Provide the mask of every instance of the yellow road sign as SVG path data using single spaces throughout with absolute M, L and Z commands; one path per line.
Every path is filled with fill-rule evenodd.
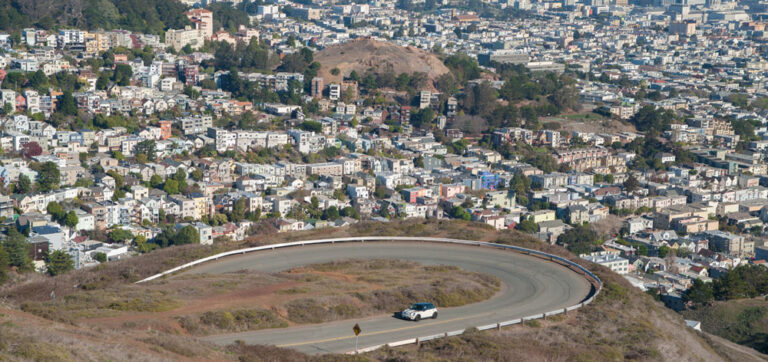
M 356 336 L 360 334 L 361 330 L 360 326 L 358 325 L 360 324 L 355 324 L 355 327 L 354 325 L 353 330 Z

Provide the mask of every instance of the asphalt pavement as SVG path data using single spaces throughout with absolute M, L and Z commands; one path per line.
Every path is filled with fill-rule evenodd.
M 358 339 L 360 348 L 511 320 L 564 308 L 577 304 L 588 296 L 591 286 L 584 277 L 559 264 L 514 252 L 487 247 L 453 245 L 421 242 L 369 242 L 306 246 L 266 251 L 225 258 L 195 267 L 181 274 L 216 274 L 246 270 L 274 273 L 304 265 L 349 259 L 395 259 L 415 261 L 428 265 L 454 265 L 466 270 L 490 274 L 502 280 L 502 289 L 495 296 L 485 301 L 459 307 L 439 308 L 439 319 L 414 322 L 397 319 L 392 314 L 318 324 L 209 336 L 205 340 L 224 345 L 240 340 L 250 344 L 264 344 L 292 348 L 309 354 L 342 353 L 354 350 L 355 337 L 352 328 L 357 322 L 363 330 Z

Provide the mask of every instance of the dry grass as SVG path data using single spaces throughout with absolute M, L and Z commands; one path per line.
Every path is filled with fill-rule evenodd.
M 59 298 L 81 290 L 99 290 L 120 285 L 129 284 L 184 263 L 227 250 L 239 247 L 239 245 L 216 245 L 212 246 L 194 245 L 188 245 L 157 250 L 151 253 L 104 264 L 91 268 L 82 269 L 54 277 L 33 273 L 24 275 L 21 279 L 0 288 L 0 299 L 4 298 L 13 302 L 44 301 L 49 300 L 52 292 Z
M 342 44 L 329 47 L 315 54 L 315 59 L 322 64 L 319 76 L 324 78 L 328 82 L 340 82 L 343 76 L 347 76 L 354 70 L 360 75 L 372 69 L 376 72 L 381 73 L 390 72 L 398 76 L 402 72 L 409 74 L 416 72 L 425 73 L 430 80 L 434 80 L 441 75 L 450 72 L 443 62 L 432 53 L 412 47 L 401 47 L 390 43 L 382 42 L 367 38 L 359 38 L 359 39 Z M 339 75 L 330 74 L 333 68 L 338 68 L 340 71 Z
M 170 354 L 159 354 L 141 343 L 136 343 L 134 338 L 146 335 L 140 331 L 129 336 L 107 329 L 99 329 L 83 328 L 40 319 L 22 312 L 6 309 L 0 305 L 0 360 L 5 361 L 151 361 L 179 359 Z M 218 359 L 227 358 L 217 352 L 204 351 L 204 353 Z
M 59 298 L 83 290 L 100 290 L 110 287 L 129 284 L 187 262 L 229 250 L 291 241 L 335 237 L 364 236 L 440 236 L 464 239 L 483 240 L 493 229 L 489 225 L 452 220 L 431 221 L 418 219 L 392 223 L 362 222 L 347 228 L 322 229 L 303 232 L 285 233 L 260 233 L 248 238 L 243 242 L 232 242 L 208 246 L 200 245 L 189 245 L 166 248 L 130 258 L 68 273 L 54 277 L 34 273 L 26 274 L 14 281 L 0 287 L 0 298 L 19 305 L 23 302 L 49 300 L 52 291 Z
M 212 346 L 206 344 L 198 341 L 191 343 L 188 338 L 182 336 L 178 336 L 163 334 L 155 334 L 140 340 L 150 346 L 151 350 L 161 353 L 175 359 L 180 357 L 195 358 L 199 359 L 216 355 L 212 350 Z
M 183 304 L 177 300 L 167 297 L 166 293 L 158 291 L 141 291 L 133 290 L 126 293 L 110 293 L 106 292 L 90 293 L 81 293 L 71 294 L 57 300 L 44 302 L 32 301 L 21 304 L 21 310 L 47 319 L 70 323 L 75 323 L 77 319 L 98 317 L 113 315 L 115 311 L 132 312 L 165 312 L 179 307 Z
M 300 361 L 317 362 L 325 362 L 336 361 L 340 362 L 353 361 L 369 361 L 371 360 L 363 356 L 333 355 L 309 356 L 293 350 L 273 346 L 253 345 L 248 345 L 241 342 L 237 342 L 227 347 L 227 352 L 237 356 L 240 362 L 279 362 L 283 361 L 288 362 Z
M 595 223 L 591 223 L 592 228 L 601 236 L 607 239 L 612 237 L 617 234 L 624 225 L 624 220 L 616 215 L 610 214 L 603 219 Z
M 559 130 L 597 133 L 606 132 L 623 132 L 625 131 L 636 132 L 635 126 L 626 121 L 607 118 L 601 116 L 588 110 L 585 110 L 580 113 L 567 115 L 560 117 L 554 117 L 542 119 L 540 123 L 555 122 L 559 123 Z
M 534 360 L 557 361 L 630 360 L 673 360 L 677 361 L 722 360 L 715 351 L 706 346 L 704 341 L 685 327 L 682 319 L 630 285 L 620 277 L 597 266 L 596 271 L 606 284 L 604 291 L 591 306 L 575 313 L 553 319 L 532 321 L 496 332 L 482 332 L 472 331 L 456 338 L 441 339 L 427 342 L 418 347 L 409 347 L 398 349 L 384 349 L 365 355 L 375 360 L 421 361 L 426 360 L 501 361 L 529 361 Z
M 351 259 L 307 266 L 291 270 L 284 273 L 298 280 L 313 280 L 310 284 L 285 290 L 280 294 L 295 295 L 312 295 L 293 300 L 285 304 L 286 318 L 294 323 L 317 323 L 385 313 L 392 313 L 407 306 L 414 300 L 429 300 L 442 307 L 459 306 L 484 300 L 494 295 L 500 289 L 500 282 L 494 277 L 483 274 L 465 271 L 453 266 L 425 266 L 415 262 L 385 259 L 361 260 Z M 411 275 L 420 275 L 417 281 Z
M 56 277 L 29 276 L 0 290 L 1 310 L 9 311 L 0 317 L 0 359 L 151 361 L 193 358 L 212 360 L 272 361 L 380 360 L 403 361 L 442 360 L 528 361 L 617 360 L 727 360 L 725 352 L 715 352 L 702 337 L 688 330 L 680 317 L 633 288 L 620 277 L 603 268 L 579 260 L 562 248 L 543 243 L 514 231 L 498 232 L 484 225 L 448 220 L 438 221 L 410 220 L 383 224 L 365 222 L 343 229 L 330 229 L 284 234 L 257 235 L 242 243 L 233 243 L 213 247 L 191 246 L 170 248 L 130 259 Z M 205 297 L 210 293 L 235 298 L 241 290 L 261 290 L 281 280 L 287 284 L 270 292 L 273 297 L 286 301 L 306 299 L 314 293 L 313 284 L 329 283 L 336 271 L 288 274 L 279 276 L 260 275 L 256 278 L 236 273 L 217 278 L 208 276 L 184 277 L 140 287 L 129 285 L 133 281 L 192 259 L 224 250 L 286 241 L 330 237 L 358 236 L 362 235 L 433 236 L 500 242 L 536 249 L 567 257 L 595 271 L 606 282 L 606 289 L 590 307 L 560 318 L 541 321 L 541 327 L 520 325 L 497 332 L 472 332 L 462 336 L 432 341 L 420 345 L 395 349 L 384 349 L 361 356 L 329 356 L 309 357 L 297 352 L 273 347 L 234 345 L 223 351 L 185 335 L 183 327 L 165 330 L 155 324 L 155 315 L 168 315 L 173 312 L 127 312 L 109 308 L 140 309 L 155 303 L 131 303 L 139 288 L 160 301 L 186 301 L 184 316 L 193 316 L 201 326 L 200 316 L 207 311 L 233 313 L 240 310 L 271 310 L 254 306 L 242 307 L 212 308 Z M 30 303 L 27 308 L 43 306 L 40 313 L 54 320 L 60 319 L 59 313 L 75 317 L 89 310 L 76 305 L 96 306 L 95 310 L 131 316 L 148 315 L 150 319 L 141 321 L 119 320 L 110 327 L 91 324 L 65 324 L 41 319 L 19 310 L 22 303 Z M 348 286 L 379 284 L 378 290 L 396 290 L 377 275 L 376 264 L 357 269 L 371 268 L 370 273 L 344 279 Z M 208 310 L 196 310 L 189 303 L 196 298 L 203 298 L 200 303 Z M 55 290 L 59 305 L 48 305 L 51 290 Z M 391 302 L 384 301 L 380 310 L 388 310 Z M 346 307 L 339 307 L 337 314 L 348 314 Z M 118 295 L 124 303 L 111 304 Z M 362 296 L 375 290 L 357 290 Z M 211 320 L 216 330 L 218 317 Z M 284 310 L 276 310 L 277 315 L 283 317 Z M 66 300 L 65 296 L 73 294 L 75 299 Z M 341 298 L 349 290 L 332 297 Z M 346 297 L 356 299 L 357 295 L 349 293 Z M 267 280 L 260 285 L 254 280 Z M 98 293 L 110 298 L 99 298 Z
M 187 274 L 149 284 L 129 285 L 120 284 L 100 289 L 77 289 L 69 295 L 46 301 L 29 301 L 21 304 L 21 310 L 46 319 L 77 325 L 88 325 L 122 330 L 128 333 L 141 330 L 156 330 L 200 336 L 272 328 L 286 327 L 290 324 L 315 323 L 393 312 L 406 306 L 413 300 L 432 300 L 440 306 L 457 306 L 487 299 L 497 292 L 501 283 L 491 276 L 464 271 L 452 266 L 425 266 L 417 263 L 394 260 L 342 260 L 324 264 L 311 265 L 275 274 L 241 271 L 219 275 Z M 414 274 L 422 275 L 419 279 L 410 278 Z
M 277 314 L 270 310 L 258 309 L 242 309 L 231 311 L 209 311 L 196 316 L 186 316 L 177 318 L 181 326 L 188 332 L 195 335 L 205 335 L 273 328 L 279 328 L 286 327 L 289 325 L 277 316 Z
M 708 306 L 700 306 L 696 309 L 688 310 L 681 313 L 685 318 L 700 321 L 702 325 L 702 330 L 727 339 L 731 341 L 751 347 L 762 353 L 768 353 L 768 301 L 764 298 L 756 298 L 752 299 L 736 300 L 724 302 L 716 302 Z

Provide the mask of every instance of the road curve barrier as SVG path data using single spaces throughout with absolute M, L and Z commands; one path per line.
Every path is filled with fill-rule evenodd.
M 136 284 L 148 282 L 204 263 L 225 257 L 267 250 L 309 245 L 354 242 L 382 242 L 413 241 L 491 247 L 514 251 L 559 263 L 583 275 L 589 280 L 593 287 L 588 297 L 578 304 L 560 309 L 516 319 L 475 327 L 478 330 L 500 329 L 502 327 L 519 324 L 529 321 L 565 313 L 585 307 L 593 301 L 601 291 L 603 284 L 600 278 L 581 265 L 565 258 L 535 250 L 511 245 L 467 240 L 444 238 L 420 237 L 364 236 L 366 237 L 354 237 L 323 239 L 274 244 L 256 247 L 247 248 L 224 252 L 190 262 L 140 280 Z M 419 344 L 424 341 L 464 334 L 465 330 L 455 330 L 438 334 L 392 342 L 358 349 L 358 353 L 369 352 L 385 346 L 394 347 L 411 344 Z M 353 350 L 346 354 L 355 354 Z

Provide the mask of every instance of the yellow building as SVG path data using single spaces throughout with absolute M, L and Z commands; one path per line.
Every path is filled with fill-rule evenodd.
M 211 209 L 212 204 L 210 202 L 210 198 L 209 198 L 202 194 L 192 194 L 189 198 L 195 202 L 195 218 L 198 219 L 202 218 L 204 216 L 208 216 L 212 215 Z
M 540 211 L 535 211 L 530 214 L 531 220 L 537 224 L 541 222 L 547 221 L 551 221 L 555 220 L 555 211 L 553 210 L 538 210 Z

